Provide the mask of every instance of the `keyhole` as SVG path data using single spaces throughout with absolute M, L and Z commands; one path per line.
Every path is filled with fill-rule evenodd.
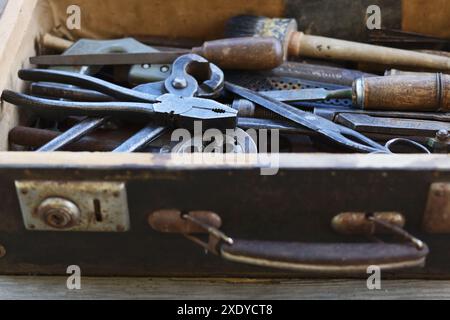
M 101 211 L 101 205 L 99 200 L 98 199 L 94 199 L 93 201 L 94 209 L 95 218 L 97 222 L 102 222 L 103 219 Z

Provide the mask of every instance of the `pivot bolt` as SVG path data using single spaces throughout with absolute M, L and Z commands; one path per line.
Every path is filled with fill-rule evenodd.
M 177 77 L 172 81 L 172 86 L 177 89 L 182 89 L 186 88 L 188 84 L 187 83 L 186 79 Z
M 447 130 L 443 129 L 439 130 L 436 134 L 436 138 L 440 141 L 446 141 L 449 137 L 449 132 Z
M 64 229 L 72 227 L 76 225 L 80 222 L 80 210 L 76 204 L 69 200 L 57 197 L 46 198 L 37 208 L 37 213 L 46 224 L 50 227 L 60 229 Z

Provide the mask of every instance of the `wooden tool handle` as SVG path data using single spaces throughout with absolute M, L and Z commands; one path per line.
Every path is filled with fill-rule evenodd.
M 220 67 L 226 69 L 259 70 L 272 69 L 282 64 L 283 60 L 283 51 L 282 44 L 276 38 L 252 37 L 244 37 L 242 38 L 231 38 L 205 42 L 202 47 L 193 48 L 191 52 L 201 55 L 211 62 L 215 63 Z
M 414 111 L 441 111 L 446 112 L 450 111 L 450 75 L 435 74 L 422 76 L 414 75 L 408 75 L 362 78 L 355 81 L 353 87 L 353 103 L 363 109 L 372 110 L 394 110 L 405 111 L 409 110 Z
M 348 41 L 310 35 L 307 35 L 301 32 L 293 32 L 289 42 L 289 54 L 295 56 L 299 55 L 309 57 L 325 59 L 344 60 L 373 63 L 395 66 L 403 66 L 418 67 L 443 71 L 450 71 L 450 58 L 431 54 L 391 48 Z
M 48 33 L 46 33 L 42 38 L 42 43 L 44 47 L 54 49 L 59 51 L 62 52 L 66 50 L 74 44 L 74 42 L 58 37 Z

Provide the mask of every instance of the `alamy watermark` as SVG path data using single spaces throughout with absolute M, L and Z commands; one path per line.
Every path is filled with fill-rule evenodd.
M 66 12 L 67 13 L 66 26 L 68 30 L 80 30 L 81 28 L 81 8 L 77 5 L 71 5 L 67 7 Z
M 380 290 L 381 288 L 381 270 L 380 266 L 372 265 L 367 268 L 367 274 L 370 274 L 366 281 L 367 289 L 372 290 Z
M 369 30 L 372 30 L 381 29 L 382 21 L 381 12 L 381 8 L 377 5 L 371 5 L 367 8 L 366 13 L 366 25 Z
M 203 130 L 201 121 L 195 121 L 193 131 L 181 128 L 177 129 L 172 132 L 170 140 L 174 145 L 163 147 L 171 150 L 172 153 L 187 155 L 179 159 L 181 161 L 188 161 L 192 163 L 218 163 L 223 163 L 224 159 L 227 163 L 241 164 L 258 162 L 261 175 L 276 175 L 279 170 L 279 161 L 280 141 L 279 130 L 255 129 L 242 130 L 240 129 L 229 129 L 225 130 L 211 129 Z
M 67 278 L 66 282 L 66 286 L 68 290 L 80 290 L 81 288 L 81 268 L 77 265 L 71 265 L 67 267 L 66 273 L 71 275 Z

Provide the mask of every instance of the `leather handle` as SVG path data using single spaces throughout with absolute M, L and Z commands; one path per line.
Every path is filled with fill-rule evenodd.
M 429 75 L 404 75 L 366 78 L 362 78 L 355 81 L 353 87 L 353 103 L 363 109 L 370 110 L 387 110 L 410 111 L 450 111 L 450 75 L 435 74 Z
M 403 244 L 383 243 L 298 243 L 238 240 L 234 239 L 233 244 L 222 244 L 220 251 L 221 256 L 226 260 L 260 266 L 306 272 L 334 274 L 345 273 L 355 273 L 366 272 L 368 266 L 373 265 L 379 266 L 383 270 L 394 270 L 406 268 L 423 266 L 429 251 L 426 245 L 419 249 L 413 245 L 408 243 Z
M 266 267 L 306 272 L 334 274 L 345 274 L 365 272 L 369 266 L 376 265 L 385 270 L 392 270 L 423 266 L 429 251 L 427 246 L 420 240 L 412 236 L 400 227 L 378 216 L 369 217 L 368 223 L 373 223 L 396 233 L 409 241 L 405 243 L 302 243 L 240 240 L 231 238 L 224 234 L 220 229 L 222 221 L 219 215 L 210 211 L 191 211 L 183 214 L 180 210 L 171 209 L 154 211 L 148 215 L 148 224 L 155 230 L 159 232 L 181 234 L 210 252 L 230 261 Z M 204 242 L 195 235 L 200 234 L 209 234 L 208 242 Z

